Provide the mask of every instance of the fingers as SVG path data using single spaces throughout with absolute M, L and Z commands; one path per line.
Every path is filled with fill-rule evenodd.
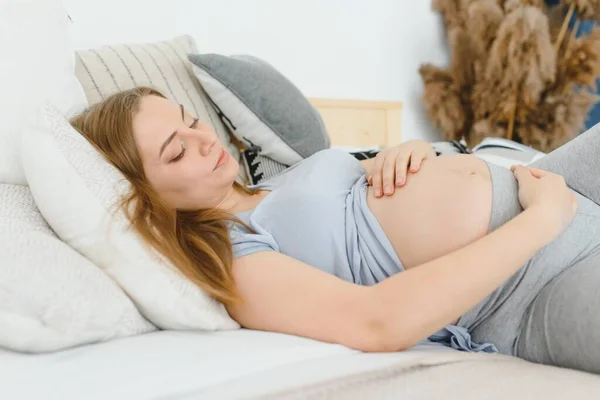
M 405 184 L 406 180 L 407 171 L 408 165 L 412 157 L 411 155 L 403 155 L 399 154 L 396 158 L 395 168 L 396 182 L 396 186 L 401 186 Z
M 397 158 L 389 155 L 385 158 L 383 166 L 382 175 L 383 192 L 385 195 L 389 195 L 393 194 L 394 190 L 394 182 L 397 169 Z
M 528 169 L 532 176 L 539 178 L 545 177 L 551 174 L 550 172 L 536 168 L 528 167 Z
M 564 178 L 560 175 L 544 170 L 536 168 L 524 166 L 512 166 L 511 171 L 515 172 L 516 167 L 520 167 L 526 170 L 527 170 L 532 177 L 540 179 L 545 178 L 552 178 L 557 180 L 564 181 Z
M 368 179 L 369 183 L 373 186 L 373 190 L 375 197 L 380 197 L 384 195 L 393 195 L 396 186 L 402 186 L 407 182 L 407 172 L 416 173 L 420 169 L 423 161 L 426 157 L 426 152 L 413 151 L 409 150 L 400 151 L 397 150 L 381 152 L 375 157 Z
M 385 153 L 381 151 L 375 158 L 372 166 L 371 183 L 373 187 L 374 193 L 376 197 L 380 197 L 383 193 L 382 189 L 383 185 L 382 178 L 382 171 L 385 159 Z
M 414 173 L 418 172 L 418 171 L 425 156 L 424 154 L 414 152 L 411 154 L 410 167 L 410 172 Z
M 398 154 L 395 159 L 395 186 L 403 186 L 406 182 L 407 173 L 410 169 L 410 172 L 415 173 L 420 169 L 424 156 L 415 152 L 408 154 Z M 390 179 L 388 182 L 384 176 L 384 194 L 393 194 L 393 176 L 390 175 Z M 391 190 L 389 193 L 385 191 L 386 184 L 390 183 Z M 384 164 L 384 168 L 388 168 L 388 166 Z M 392 167 L 390 166 L 390 171 L 392 171 Z
M 534 177 L 540 179 L 551 179 L 558 184 L 562 185 L 563 186 L 567 186 L 565 179 L 562 175 L 557 174 L 547 171 L 535 168 L 529 168 L 530 174 Z
M 518 166 L 512 166 L 511 169 L 519 183 L 519 184 L 523 184 L 523 183 L 532 181 L 534 178 L 528 168 L 521 165 L 516 165 Z

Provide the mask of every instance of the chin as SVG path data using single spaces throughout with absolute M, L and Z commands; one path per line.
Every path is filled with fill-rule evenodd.
M 237 177 L 239 172 L 240 167 L 238 163 L 230 156 L 230 159 L 228 163 L 230 165 L 224 165 L 224 167 L 228 170 L 224 172 L 226 172 L 228 176 L 230 176 L 234 181 Z

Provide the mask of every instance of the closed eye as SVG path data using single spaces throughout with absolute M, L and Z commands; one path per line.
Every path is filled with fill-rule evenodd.
M 174 163 L 180 161 L 183 157 L 185 153 L 186 150 L 182 142 L 181 147 L 181 151 L 175 158 L 170 161 L 170 163 Z M 195 118 L 189 128 L 194 129 L 196 126 L 199 120 L 198 118 Z
M 170 163 L 174 163 L 180 161 L 183 157 L 185 153 L 186 150 L 185 147 L 184 148 L 182 144 L 181 152 L 174 158 L 170 161 Z
M 182 142 L 181 146 L 181 150 L 179 154 L 168 163 L 175 163 L 181 160 L 185 154 L 186 150 Z M 194 118 L 192 123 L 189 127 L 190 129 L 194 129 L 198 123 L 199 122 L 199 118 Z M 183 105 L 180 105 L 182 115 L 182 119 L 186 120 L 185 119 L 185 111 Z

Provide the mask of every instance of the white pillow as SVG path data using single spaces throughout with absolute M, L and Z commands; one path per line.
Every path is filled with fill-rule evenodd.
M 223 305 L 207 295 L 172 266 L 162 261 L 156 252 L 148 248 L 130 228 L 123 211 L 116 212 L 115 205 L 129 188 L 125 178 L 97 152 L 87 140 L 72 128 L 66 119 L 51 104 L 46 104 L 40 111 L 35 128 L 24 131 L 22 156 L 25 173 L 38 207 L 50 225 L 63 240 L 91 260 L 115 280 L 135 302 L 142 314 L 158 326 L 165 329 L 196 329 L 213 330 L 239 328 L 238 324 L 231 319 Z
M 64 243 L 54 234 L 37 209 L 27 186 L 0 184 L 0 346 L 17 351 L 34 352 L 52 351 L 77 345 L 148 332 L 157 329 L 142 317 L 131 301 L 111 279 L 88 260 Z
M 45 98 L 51 99 L 62 112 L 66 112 L 85 107 L 86 102 L 84 93 L 74 74 L 74 57 L 69 34 L 69 20 L 60 0 L 2 0 L 0 4 L 0 165 L 0 183 L 25 184 L 25 179 L 19 160 L 18 150 L 20 133 L 25 120 Z

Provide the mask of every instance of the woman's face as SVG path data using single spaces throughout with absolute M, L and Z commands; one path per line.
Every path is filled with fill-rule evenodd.
M 177 104 L 157 96 L 146 96 L 141 101 L 138 113 L 134 116 L 133 123 L 134 137 L 140 152 L 146 176 L 153 187 L 164 200 L 177 209 L 202 209 L 216 207 L 227 197 L 238 174 L 239 165 L 225 150 L 214 131 L 208 126 L 196 120 Z

